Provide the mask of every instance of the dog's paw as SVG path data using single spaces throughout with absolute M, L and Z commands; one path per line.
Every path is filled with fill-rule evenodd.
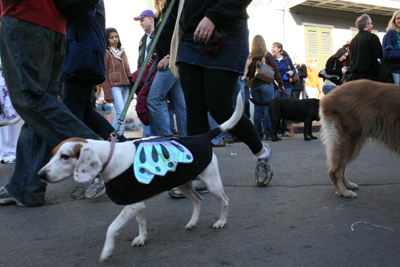
M 145 245 L 146 239 L 146 237 L 138 236 L 135 238 L 134 239 L 131 244 L 132 248 L 134 246 L 141 246 Z
M 345 188 L 349 190 L 355 190 L 359 188 L 357 184 L 349 182 L 348 182 L 344 184 Z
M 189 222 L 185 227 L 186 230 L 189 230 L 193 229 L 196 225 L 196 223 Z
M 356 198 L 357 196 L 357 194 L 350 190 L 347 190 L 342 193 L 337 192 L 336 194 L 339 196 L 347 198 Z
M 224 227 L 226 223 L 226 221 L 222 221 L 218 220 L 213 226 L 214 229 L 220 229 Z
M 113 251 L 113 249 L 108 249 L 104 248 L 100 256 L 99 262 L 104 262 L 111 258 Z

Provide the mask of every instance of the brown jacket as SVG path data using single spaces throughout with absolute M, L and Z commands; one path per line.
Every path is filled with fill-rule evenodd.
M 131 74 L 129 65 L 125 50 L 123 51 L 120 57 L 116 55 L 107 48 L 106 53 L 105 62 L 106 76 L 106 80 L 102 84 L 103 89 L 105 94 L 105 100 L 110 103 L 113 103 L 113 98 L 112 94 L 111 87 L 122 85 L 130 85 L 129 75 Z
M 256 70 L 256 62 L 258 61 L 262 61 L 262 58 L 253 58 L 248 68 L 248 71 L 246 76 L 249 77 L 249 84 L 250 88 L 254 88 L 255 87 L 267 83 L 254 77 Z M 274 71 L 275 72 L 275 76 L 274 77 L 279 86 L 279 88 L 283 88 L 283 81 L 280 75 L 279 70 L 279 69 L 274 58 L 271 53 L 267 51 L 267 52 L 265 56 L 265 63 L 271 67 Z

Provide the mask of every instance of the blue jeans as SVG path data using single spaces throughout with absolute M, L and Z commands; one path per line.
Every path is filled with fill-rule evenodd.
M 100 113 L 101 113 L 101 110 L 104 110 L 104 113 L 107 114 L 111 114 L 112 112 L 111 106 L 107 103 L 103 103 L 101 104 L 96 104 L 96 111 Z
M 149 123 L 152 135 L 159 136 L 168 136 L 172 135 L 170 127 L 169 115 L 167 103 L 164 100 L 167 95 L 172 107 L 172 109 L 176 116 L 178 131 L 180 137 L 187 136 L 186 119 L 186 106 L 179 80 L 173 75 L 168 67 L 166 70 L 158 71 L 152 83 L 146 102 L 147 111 L 149 116 Z
M 337 87 L 338 86 L 332 85 L 323 85 L 322 90 L 324 94 L 325 95 L 326 95 Z
M 286 94 L 282 93 L 283 94 L 281 97 L 281 95 L 277 89 L 275 89 L 274 98 L 284 97 L 287 98 L 288 96 Z M 285 88 L 285 92 L 286 91 L 288 95 L 291 95 L 292 89 L 293 88 Z
M 114 100 L 114 105 L 116 113 L 116 116 L 114 121 L 112 125 L 115 129 L 117 129 L 119 125 L 119 120 L 126 103 L 129 96 L 129 86 L 127 85 L 123 85 L 119 86 L 115 86 L 111 87 L 112 92 Z M 116 133 L 120 136 L 124 134 L 125 124 L 124 122 Z
M 172 134 L 176 134 L 178 133 L 175 127 L 174 113 L 173 110 L 172 104 L 171 102 L 167 104 L 168 106 L 169 118 L 170 122 L 170 126 Z
M 254 110 L 254 125 L 258 134 L 262 139 L 265 134 L 265 138 L 271 138 L 271 123 L 270 118 L 268 112 L 268 106 L 259 106 L 255 105 Z M 260 101 L 266 101 L 274 99 L 274 88 L 272 83 L 270 84 L 265 84 L 251 88 L 251 94 L 253 99 Z M 262 127 L 262 120 L 264 120 L 264 132 L 263 134 Z
M 8 182 L 6 188 L 13 196 L 24 204 L 30 206 L 44 205 L 45 201 L 45 194 L 46 184 L 41 181 L 37 173 L 50 159 L 51 147 L 55 147 L 66 138 L 79 137 L 90 139 L 101 139 L 96 135 L 85 124 L 72 114 L 68 108 L 57 99 L 57 84 L 62 68 L 65 55 L 65 37 L 61 34 L 39 25 L 20 20 L 9 15 L 4 15 L 2 19 L 0 29 L 0 53 L 6 82 L 13 107 L 25 122 L 21 129 L 17 145 L 15 169 Z

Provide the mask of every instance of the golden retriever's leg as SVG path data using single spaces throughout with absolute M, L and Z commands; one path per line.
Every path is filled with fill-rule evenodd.
M 345 167 L 340 167 L 340 168 L 333 169 L 335 168 L 330 168 L 328 174 L 333 184 L 337 190 L 337 195 L 340 196 L 351 198 L 353 198 L 357 197 L 357 194 L 349 190 L 347 190 L 343 183 L 343 181 L 344 175 L 343 177 Z
M 346 189 L 350 190 L 354 190 L 358 189 L 358 185 L 354 183 L 350 182 L 345 179 L 345 170 L 343 170 L 342 181 L 342 182 Z
M 354 189 L 351 183 L 344 178 L 344 174 L 347 164 L 359 154 L 362 146 L 362 139 L 356 134 L 347 132 L 347 134 L 335 128 L 331 120 L 326 120 L 323 124 L 324 136 L 323 138 L 327 151 L 328 164 L 329 168 L 328 174 L 337 191 L 338 196 L 348 197 L 352 198 L 357 197 L 357 194 L 347 189 Z

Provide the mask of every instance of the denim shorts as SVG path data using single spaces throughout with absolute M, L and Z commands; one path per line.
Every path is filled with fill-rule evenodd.
M 239 19 L 233 19 L 229 24 L 223 25 L 228 34 L 215 56 L 209 56 L 203 52 L 200 44 L 193 41 L 194 33 L 185 33 L 183 39 L 178 58 L 177 63 L 183 62 L 194 65 L 198 65 L 208 69 L 216 69 L 236 72 L 240 75 L 243 75 L 246 62 L 249 52 L 249 33 L 247 24 L 247 20 Z

